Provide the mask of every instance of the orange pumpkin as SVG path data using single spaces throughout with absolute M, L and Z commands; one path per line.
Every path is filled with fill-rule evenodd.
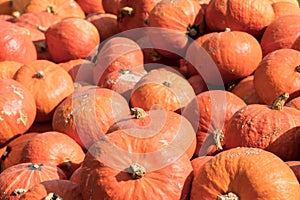
M 6 14 L 8 15 L 12 14 L 13 11 L 12 2 L 11 0 L 0 0 L 0 15 Z
M 268 0 L 269 2 L 273 4 L 279 2 L 286 2 L 294 4 L 295 6 L 299 6 L 299 4 L 298 0 Z
M 197 95 L 208 90 L 207 86 L 205 82 L 200 74 L 196 74 L 198 75 L 193 75 L 187 79 L 190 84 L 192 87 L 196 95 Z
M 17 136 L 26 132 L 33 123 L 36 116 L 36 104 L 33 96 L 29 90 L 25 86 L 18 82 L 12 79 L 0 79 L 0 109 L 1 107 L 0 116 L 0 147 L 2 147 L 10 140 Z
M 1 61 L 0 64 L 0 79 L 13 79 L 14 75 L 19 68 L 24 64 L 16 61 Z
M 50 61 L 44 60 L 37 60 L 32 62 L 27 65 L 23 65 L 15 74 L 14 79 L 21 83 L 33 94 L 37 107 L 37 115 L 35 121 L 39 122 L 43 121 L 47 121 L 51 120 L 54 111 L 56 107 L 63 99 L 71 94 L 74 91 L 72 79 L 68 73 L 58 65 Z M 59 85 L 55 85 L 56 82 Z
M 299 6 L 294 4 L 294 3 L 286 1 L 281 1 L 277 2 L 272 4 L 272 5 L 275 15 L 275 19 L 276 19 L 281 16 L 286 15 L 300 15 L 300 10 Z
M 121 0 L 102 0 L 102 4 L 106 14 L 107 13 L 108 13 L 117 15 L 118 13 L 119 5 Z
M 57 63 L 64 62 L 74 59 L 85 58 L 96 48 L 100 41 L 100 36 L 95 26 L 91 23 L 86 20 L 79 18 L 66 18 L 55 24 L 54 24 L 48 28 L 45 34 L 47 46 L 52 59 Z
M 89 14 L 99 12 L 104 12 L 103 6 L 102 4 L 102 0 L 75 0 L 76 2 L 82 9 L 86 15 Z
M 202 199 L 202 200 L 223 199 L 242 199 L 246 200 L 261 199 L 299 199 L 300 195 L 299 184 L 291 169 L 279 158 L 273 154 L 262 149 L 250 148 L 236 148 L 219 153 L 204 164 L 194 178 L 192 183 L 191 196 L 191 200 Z M 268 187 L 259 187 L 258 184 L 262 184 Z

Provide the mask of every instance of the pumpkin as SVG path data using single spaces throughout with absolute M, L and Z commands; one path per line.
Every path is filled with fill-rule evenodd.
M 62 169 L 68 177 L 79 167 L 84 158 L 85 154 L 79 145 L 71 138 L 65 134 L 59 132 L 53 131 L 35 135 L 32 139 L 28 140 L 21 151 L 20 150 L 21 156 L 20 162 L 25 163 L 31 162 L 32 163 L 42 163 L 50 165 L 56 166 Z M 47 143 L 48 145 L 44 145 Z
M 86 19 L 88 21 L 92 23 L 97 29 L 100 35 L 100 41 L 102 42 L 111 37 L 119 33 L 120 31 L 117 24 L 117 16 L 113 14 L 108 13 L 104 13 L 98 12 L 99 13 L 94 13 L 87 16 Z
M 102 4 L 106 14 L 107 13 L 108 13 L 116 15 L 118 14 L 119 5 L 121 0 L 102 0 Z
M 120 119 L 131 114 L 129 108 L 127 101 L 119 94 L 109 89 L 89 86 L 85 86 L 77 89 L 77 90 L 60 104 L 56 109 L 53 116 L 52 125 L 53 129 L 66 134 L 75 140 L 84 149 L 88 149 L 91 144 L 105 135 L 110 126 Z
M 15 18 L 11 15 L 9 14 L 0 14 L 0 21 L 4 21 L 13 22 Z
M 299 1 L 295 0 L 269 0 L 269 2 L 271 2 L 273 4 L 279 2 L 288 2 L 294 4 L 295 6 L 299 6 Z
M 261 45 L 263 53 L 263 55 L 267 55 L 269 53 L 279 49 L 287 48 L 291 48 L 293 44 L 297 38 L 300 34 L 300 24 L 298 23 L 300 20 L 300 15 L 285 15 L 279 17 L 270 24 L 266 29 L 261 39 Z
M 245 101 L 246 104 L 261 104 L 263 103 L 258 96 L 254 87 L 254 83 L 253 82 L 254 77 L 255 76 L 251 75 L 247 77 L 246 77 L 240 81 L 235 85 L 231 91 L 233 93 L 238 96 Z
M 275 19 L 276 19 L 281 16 L 286 15 L 300 15 L 300 10 L 299 6 L 294 4 L 295 3 L 284 1 L 281 1 L 277 2 L 272 4 L 272 5 L 275 15 Z
M 191 0 L 165 0 L 157 3 L 153 8 L 149 14 L 149 24 L 151 32 L 149 35 L 150 40 L 154 47 L 158 52 L 164 56 L 172 58 L 180 56 L 183 58 L 187 47 L 189 43 L 189 37 L 194 39 L 198 37 L 203 34 L 204 30 L 204 14 L 200 5 L 197 1 Z
M 193 179 L 191 193 L 191 200 L 200 199 L 207 200 L 216 199 L 220 200 L 225 199 L 242 199 L 246 200 L 261 199 L 299 199 L 300 195 L 299 184 L 291 169 L 279 158 L 273 154 L 264 150 L 255 148 L 247 148 L 235 148 L 222 152 L 215 156 L 203 165 Z M 267 187 L 259 187 L 258 184 L 262 184 Z
M 96 55 L 96 66 L 94 69 L 94 74 L 93 78 L 95 84 L 99 86 L 102 85 L 104 79 L 107 74 L 114 71 L 121 70 L 129 70 L 133 69 L 137 67 L 143 67 L 143 53 L 140 47 L 137 43 L 130 39 L 125 37 L 117 36 L 106 41 L 103 45 L 99 47 L 99 51 Z
M 185 107 L 182 113 L 190 122 L 193 126 L 196 132 L 197 144 L 196 149 L 194 153 L 195 156 L 213 155 L 224 149 L 223 148 L 224 142 L 223 140 L 226 132 L 228 122 L 233 115 L 237 111 L 246 105 L 244 101 L 237 96 L 230 92 L 222 90 L 212 90 L 210 91 L 206 91 L 199 94 L 195 97 L 194 101 Z
M 198 176 L 198 173 L 200 173 L 201 168 L 206 162 L 210 161 L 213 157 L 213 156 L 206 155 L 208 156 L 200 156 L 195 158 L 191 160 L 191 164 L 193 168 L 193 178 Z
M 257 94 L 262 101 L 266 104 L 271 105 L 273 101 L 276 97 L 284 92 L 288 92 L 290 95 L 290 100 L 300 95 L 300 90 L 299 92 L 300 84 L 300 70 L 299 66 L 300 62 L 300 51 L 292 49 L 280 49 L 270 53 L 266 56 L 263 59 L 259 64 L 254 74 L 254 87 Z
M 0 198 L 3 199 L 15 200 L 19 199 L 19 196 L 33 186 L 39 183 L 47 180 L 66 179 L 66 177 L 62 170 L 54 166 L 44 164 L 36 163 L 22 163 L 10 167 L 3 171 L 0 175 Z
M 20 83 L 12 79 L 0 79 L 0 109 L 1 107 L 0 116 L 0 147 L 2 147 L 10 140 L 17 136 L 26 132 L 34 122 L 36 115 L 36 106 L 34 98 L 30 91 L 26 87 Z
M 46 39 L 46 43 L 48 47 L 49 52 L 52 58 L 56 63 L 69 61 L 69 60 L 81 58 L 85 58 L 89 55 L 92 50 L 96 48 L 96 47 L 100 41 L 100 36 L 95 26 L 91 23 L 86 20 L 79 18 L 68 18 L 62 20 L 58 23 L 54 24 L 48 28 L 45 34 Z
M 295 41 L 292 47 L 294 49 L 300 51 L 300 34 Z
M 128 0 L 120 0 L 119 4 L 118 17 L 118 26 L 121 31 L 126 31 L 132 29 L 146 27 L 149 25 L 149 14 L 152 9 L 155 5 L 161 1 L 162 0 L 141 0 L 137 2 L 136 1 Z
M 89 14 L 99 12 L 104 12 L 103 6 L 102 4 L 102 0 L 75 0 L 76 2 L 82 9 L 86 15 Z
M 292 128 L 299 126 L 300 113 L 297 109 L 285 106 L 284 107 L 285 102 L 289 97 L 288 93 L 284 93 L 278 96 L 273 102 L 271 106 L 269 106 L 262 104 L 252 104 L 242 108 L 234 114 L 228 123 L 224 140 L 226 149 L 234 148 L 239 146 L 248 147 L 252 147 L 264 149 L 273 153 L 284 160 L 291 160 L 299 158 L 299 145 L 297 140 L 295 140 L 299 134 L 294 132 Z
M 81 181 L 82 166 L 79 166 L 72 174 L 69 179 L 70 181 L 77 184 L 78 185 L 80 185 Z
M 66 62 L 59 63 L 59 66 L 66 70 L 72 78 L 73 82 L 84 82 L 88 83 L 93 84 L 93 69 L 95 65 L 94 63 L 88 60 L 84 59 L 73 59 L 75 60 L 70 60 Z
M 29 32 L 28 30 L 20 27 L 10 22 L 4 21 L 0 21 L 1 30 L 0 31 L 0 47 L 1 45 L 0 54 L 0 61 L 5 61 L 7 60 L 12 61 L 16 61 L 22 63 L 28 63 L 37 59 L 37 52 L 33 43 L 30 37 Z
M 229 84 L 227 83 L 233 82 L 241 78 L 248 76 L 253 73 L 262 59 L 262 51 L 259 42 L 251 35 L 247 33 L 239 31 L 234 31 L 226 30 L 210 37 L 203 42 L 201 46 L 205 49 L 212 58 L 216 64 L 218 68 L 223 79 L 224 83 Z M 196 52 L 191 51 L 192 56 Z M 201 62 L 201 56 L 197 59 Z M 188 57 L 191 55 L 187 55 Z
M 15 72 L 24 64 L 16 61 L 1 61 L 0 64 L 0 79 L 13 79 Z
M 12 1 L 10 0 L 0 0 L 0 14 L 2 15 L 4 14 L 9 15 L 13 12 Z
M 132 107 L 138 107 L 143 109 L 147 111 L 151 109 L 152 107 L 157 105 L 166 110 L 173 111 L 179 111 L 187 105 L 195 96 L 194 90 L 185 78 L 180 75 L 169 68 L 158 68 L 150 71 L 137 82 L 132 91 L 130 102 Z
M 165 198 L 172 199 L 186 199 L 189 193 L 189 189 L 191 180 L 192 166 L 186 154 L 178 154 L 177 150 L 181 146 L 172 147 L 169 145 L 165 146 L 160 140 L 152 139 L 147 139 L 131 136 L 134 135 L 142 135 L 146 133 L 135 128 L 130 130 L 119 130 L 109 134 L 100 140 L 94 143 L 87 153 L 83 163 L 80 188 L 84 199 L 140 199 L 161 199 Z M 148 194 L 151 190 L 151 195 Z
M 125 133 L 127 129 L 138 128 L 146 133 L 140 137 L 139 135 L 132 135 L 134 136 L 146 139 L 157 140 L 164 141 L 162 145 L 175 145 L 174 141 L 180 141 L 181 151 L 186 152 L 189 157 L 192 158 L 196 147 L 196 141 L 195 132 L 189 121 L 184 117 L 176 113 L 171 111 L 159 110 L 151 110 L 147 112 L 140 108 L 132 108 L 132 116 L 125 118 L 121 119 L 111 126 L 107 133 L 111 133 L 118 130 L 123 130 Z
M 297 97 L 291 100 L 285 104 L 286 106 L 295 108 L 299 110 L 300 110 L 300 97 Z
M 205 82 L 200 74 L 196 74 L 198 75 L 193 75 L 187 79 L 190 84 L 192 87 L 196 95 L 197 95 L 208 90 L 208 88 Z
M 285 163 L 290 167 L 296 176 L 299 182 L 300 182 L 300 161 L 286 161 Z
M 5 150 L 1 156 L 1 163 L 0 161 L 1 167 L 1 171 L 5 170 L 7 168 L 17 164 L 21 163 L 20 161 L 22 157 L 21 156 L 22 151 L 24 147 L 30 139 L 31 139 L 39 133 L 33 132 L 29 133 L 27 133 L 20 136 L 16 138 L 11 141 L 5 146 Z
M 27 13 L 39 11 L 46 11 L 56 15 L 63 19 L 63 18 L 74 17 L 82 18 L 86 17 L 81 7 L 73 0 L 59 1 L 61 0 L 12 0 L 13 6 L 13 8 L 21 13 Z
M 271 3 L 267 0 L 252 0 L 248 1 L 232 0 L 211 0 L 207 7 L 205 15 L 205 20 L 207 27 L 210 31 L 222 31 L 226 29 L 224 28 L 229 28 L 233 31 L 240 31 L 248 33 L 256 37 L 260 37 L 266 27 L 274 20 L 275 16 L 273 8 Z
M 145 75 L 147 74 L 146 70 L 142 67 L 138 67 L 131 70 L 124 70 L 122 69 L 108 73 L 104 78 L 104 80 L 101 86 L 100 87 L 111 89 L 122 95 L 127 101 L 129 101 L 132 90 L 137 82 Z
M 44 181 L 40 183 L 35 185 L 32 187 L 20 197 L 20 200 L 31 200 L 50 199 L 59 199 L 72 200 L 70 199 L 77 200 L 82 200 L 82 197 L 80 189 L 78 185 L 68 180 L 47 180 L 49 181 Z
M 35 121 L 38 122 L 47 121 L 51 121 L 53 113 L 56 107 L 64 98 L 68 96 L 74 91 L 72 79 L 68 73 L 58 65 L 50 61 L 44 60 L 37 60 L 22 66 L 15 74 L 14 79 L 24 85 L 33 95 L 36 103 L 37 109 L 37 115 Z M 40 92 L 44 90 L 46 92 Z M 57 85 L 54 84 L 57 83 Z

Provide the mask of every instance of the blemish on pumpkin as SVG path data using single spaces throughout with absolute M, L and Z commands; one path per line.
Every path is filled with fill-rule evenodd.
M 19 189 L 15 189 L 12 193 L 11 195 L 13 196 L 17 196 L 26 192 L 27 192 L 27 190 L 22 188 L 17 188 Z
M 17 94 L 21 99 L 25 99 L 24 98 L 23 94 L 22 94 L 24 90 L 15 86 L 16 85 L 10 84 L 12 85 L 10 85 L 12 89 L 13 87 L 13 93 Z
M 257 145 L 261 145 L 261 144 L 265 139 L 269 139 L 273 137 L 273 136 L 277 136 L 280 132 L 281 129 L 277 127 L 272 131 L 272 132 L 262 137 L 258 140 Z
M 25 114 L 21 112 L 23 111 L 19 110 L 20 118 L 17 119 L 17 124 L 20 124 L 21 121 L 23 125 L 26 126 L 27 124 L 28 118 L 29 117 Z
M 0 121 L 3 121 L 4 120 L 4 116 L 0 116 Z

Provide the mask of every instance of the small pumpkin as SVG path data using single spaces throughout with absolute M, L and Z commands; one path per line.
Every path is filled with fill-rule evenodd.
M 19 68 L 24 64 L 16 61 L 1 61 L 0 64 L 0 79 L 13 79 L 14 75 Z
M 241 146 L 246 147 L 252 147 L 264 149 L 273 153 L 282 159 L 286 161 L 288 160 L 299 159 L 299 130 L 297 133 L 296 127 L 300 125 L 299 121 L 300 119 L 300 111 L 294 108 L 283 106 L 289 97 L 288 93 L 283 93 L 274 100 L 271 106 L 269 106 L 262 104 L 252 104 L 242 108 L 234 114 L 228 123 L 224 139 L 225 143 L 225 148 L 228 149 Z
M 75 0 L 78 5 L 79 5 L 86 15 L 93 13 L 100 12 L 104 12 L 104 9 L 102 4 L 102 0 Z
M 57 63 L 64 62 L 74 59 L 85 58 L 96 48 L 100 41 L 100 36 L 95 26 L 91 23 L 86 20 L 79 18 L 66 18 L 55 24 L 54 24 L 48 28 L 45 34 L 47 46 L 52 59 Z
M 4 147 L 7 142 L 15 137 L 24 133 L 28 130 L 33 123 L 35 119 L 36 115 L 36 104 L 34 98 L 32 94 L 25 86 L 18 82 L 12 79 L 0 79 L 0 109 L 1 107 L 0 114 L 0 147 Z
M 63 171 L 56 167 L 55 166 L 47 165 L 40 163 L 22 163 L 10 167 L 3 171 L 0 175 L 0 198 L 3 199 L 17 200 L 20 196 L 30 188 L 35 185 L 41 182 L 48 180 L 66 179 L 67 178 Z
M 66 71 L 57 64 L 50 61 L 44 60 L 37 60 L 22 66 L 15 74 L 14 79 L 25 86 L 31 92 L 34 97 L 36 103 L 37 109 L 37 115 L 35 120 L 36 122 L 51 121 L 53 113 L 56 107 L 62 100 L 68 96 L 74 91 L 72 78 Z M 40 92 L 44 90 L 46 92 Z
M 242 199 L 246 200 L 257 199 L 299 199 L 300 195 L 299 184 L 291 169 L 279 158 L 273 154 L 264 150 L 255 148 L 247 148 L 236 148 L 221 152 L 204 164 L 194 178 L 192 183 L 191 196 L 191 200 L 201 199 L 205 200 L 218 199 L 216 200 L 229 199 Z M 262 184 L 268 187 L 258 187 L 257 184 Z

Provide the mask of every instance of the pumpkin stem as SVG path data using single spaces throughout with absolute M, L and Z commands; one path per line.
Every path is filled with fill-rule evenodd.
M 38 24 L 36 24 L 36 28 L 40 31 L 44 33 L 46 32 L 48 28 L 46 27 L 44 27 Z
M 57 14 L 57 12 L 54 6 L 49 6 L 46 8 L 46 12 L 48 12 L 52 14 Z
M 49 193 L 44 199 L 45 200 L 62 200 L 64 199 L 57 194 L 53 193 Z
M 285 92 L 283 93 L 276 98 L 273 102 L 271 106 L 271 109 L 276 110 L 282 110 L 284 106 L 284 105 L 289 97 L 289 93 Z
M 221 142 L 223 141 L 224 137 L 223 131 L 218 129 L 219 130 L 215 130 L 213 133 L 213 137 L 215 142 L 215 144 L 217 148 L 218 151 L 223 150 L 223 148 Z
M 43 165 L 44 164 L 28 164 L 28 169 L 31 170 L 41 170 L 41 169 Z
M 146 169 L 144 167 L 137 163 L 132 163 L 128 169 L 127 170 L 127 171 L 131 176 L 133 179 L 138 179 L 143 177 L 146 173 Z
M 300 72 L 300 66 L 299 64 L 296 68 L 296 71 L 299 72 Z
M 37 75 L 36 73 L 34 77 L 39 79 L 44 78 L 45 75 L 43 71 L 41 71 L 41 70 L 37 72 Z
M 124 75 L 127 74 L 128 74 L 132 71 L 130 70 L 126 69 L 128 70 L 124 69 L 120 69 L 118 72 Z
M 135 118 L 136 119 L 144 118 L 149 115 L 141 108 L 135 107 L 130 109 L 132 110 L 131 111 Z
M 13 11 L 11 15 L 15 18 L 19 18 L 21 15 L 22 14 L 18 11 Z
M 195 39 L 199 36 L 200 32 L 199 30 L 199 26 L 191 25 L 189 25 L 187 29 L 187 35 L 194 39 Z
M 239 197 L 235 194 L 231 192 L 227 193 L 229 194 L 221 195 L 217 196 L 217 200 L 239 200 Z
M 231 29 L 227 27 L 228 28 L 225 28 L 224 32 L 230 32 L 231 30 Z
M 167 87 L 171 87 L 172 83 L 167 81 L 165 81 L 164 83 L 163 81 L 163 85 Z
M 18 188 L 14 190 L 13 191 L 11 194 L 13 196 L 17 196 L 26 192 L 27 192 L 27 190 L 22 188 Z
M 133 16 L 135 14 L 135 10 L 131 7 L 126 7 L 128 6 L 121 8 L 120 13 L 120 17 L 123 18 L 127 16 Z

